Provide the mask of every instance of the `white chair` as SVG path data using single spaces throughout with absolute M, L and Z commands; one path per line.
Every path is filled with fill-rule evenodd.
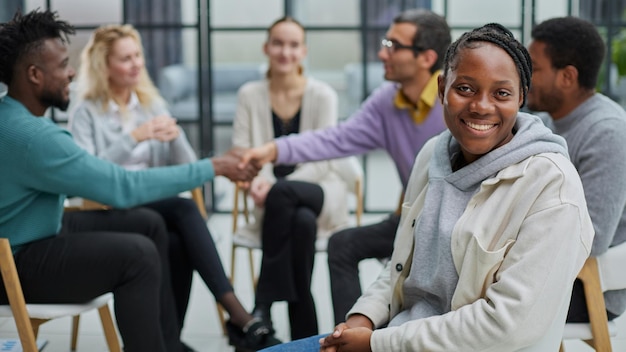
M 590 323 L 566 323 L 562 339 L 579 339 L 583 340 L 597 351 L 612 351 L 610 338 L 617 335 L 617 329 L 614 321 L 608 321 L 603 293 L 604 291 L 626 289 L 626 276 L 623 271 L 626 266 L 626 243 L 612 247 L 605 253 L 597 257 L 589 257 L 578 275 L 583 284 Z M 560 351 L 564 351 L 563 344 Z
M 255 270 L 253 252 L 254 249 L 261 249 L 261 244 L 252 242 L 239 232 L 239 199 L 242 198 L 243 206 L 243 212 L 245 223 L 249 224 L 249 211 L 247 199 L 247 192 L 243 191 L 235 183 L 235 190 L 234 203 L 232 211 L 232 227 L 233 235 L 231 255 L 231 264 L 230 277 L 231 283 L 234 283 L 236 267 L 235 266 L 237 249 L 242 248 L 248 250 L 248 259 L 252 285 L 256 288 L 257 279 L 255 275 Z M 363 210 L 362 182 L 363 176 L 363 171 L 359 161 L 355 156 L 333 160 L 332 165 L 333 171 L 335 171 L 347 185 L 352 185 L 349 189 L 356 199 L 356 207 L 355 211 L 356 225 L 360 227 Z M 327 247 L 328 240 L 328 236 L 318 236 L 316 243 L 316 252 L 325 252 Z
M 110 292 L 85 303 L 79 304 L 27 304 L 26 305 L 8 238 L 0 238 L 0 271 L 10 305 L 0 305 L 0 317 L 12 317 L 15 321 L 22 347 L 24 352 L 37 352 L 36 339 L 40 325 L 50 320 L 63 317 L 77 317 L 82 313 L 94 309 L 98 309 L 108 347 L 111 352 L 120 352 L 121 350 L 116 330 L 109 308 L 108 303 L 114 297 Z M 74 318 L 71 339 L 71 351 L 76 350 L 78 327 L 78 319 Z

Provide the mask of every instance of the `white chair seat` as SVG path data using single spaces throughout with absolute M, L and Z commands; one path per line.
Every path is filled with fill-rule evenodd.
M 589 340 L 593 339 L 592 333 L 590 327 L 589 323 L 567 323 L 564 330 L 563 335 L 563 340 L 574 339 Z M 608 321 L 608 328 L 610 337 L 614 337 L 617 336 L 617 325 L 612 321 Z
M 251 233 L 249 233 L 241 230 L 233 235 L 233 245 L 240 247 L 254 249 L 261 249 L 260 238 Z M 315 244 L 316 252 L 325 252 L 327 248 L 328 242 L 328 237 L 321 237 L 317 239 Z M 246 227 L 242 227 L 243 230 Z
M 113 297 L 112 293 L 107 293 L 88 302 L 80 304 L 27 304 L 26 307 L 28 313 L 31 318 L 44 319 L 51 320 L 57 318 L 68 316 L 75 316 L 87 311 L 101 307 L 111 301 Z M 0 317 L 12 317 L 13 314 L 9 305 L 0 305 Z
M 261 244 L 259 236 L 255 236 L 242 231 L 241 231 L 234 234 L 232 240 L 234 245 L 240 247 L 255 249 L 261 249 Z

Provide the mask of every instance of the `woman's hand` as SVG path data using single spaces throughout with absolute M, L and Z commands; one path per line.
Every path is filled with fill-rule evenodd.
M 241 168 L 245 167 L 248 163 L 253 163 L 258 167 L 262 167 L 266 163 L 275 161 L 277 157 L 277 150 L 275 142 L 271 141 L 261 146 L 249 149 L 243 154 L 242 159 L 240 166 Z
M 341 323 L 336 326 L 333 333 L 320 340 L 320 351 L 325 352 L 349 351 L 358 352 L 371 352 L 370 340 L 374 325 L 370 319 L 363 315 L 359 314 L 352 314 L 345 323 Z
M 339 351 L 344 352 L 371 352 L 370 339 L 372 334 L 372 330 L 365 327 L 350 327 L 345 323 L 340 323 L 335 329 L 333 333 L 320 340 L 320 351 L 325 352 L 335 352 Z
M 155 139 L 162 142 L 169 142 L 175 139 L 180 135 L 180 131 L 175 119 L 166 115 L 159 115 L 145 122 L 131 132 L 131 136 L 138 142 L 142 142 L 148 140 Z
M 253 180 L 249 190 L 249 193 L 253 200 L 256 206 L 260 208 L 264 206 L 268 193 L 272 186 L 272 184 L 267 180 L 263 177 L 259 176 Z

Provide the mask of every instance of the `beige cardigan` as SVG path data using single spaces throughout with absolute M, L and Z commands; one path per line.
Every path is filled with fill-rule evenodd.
M 269 82 L 264 80 L 245 83 L 239 90 L 237 110 L 233 125 L 233 146 L 247 148 L 260 146 L 274 139 L 274 134 L 269 94 Z M 336 231 L 348 225 L 347 186 L 333 169 L 333 161 L 321 161 L 298 164 L 294 172 L 286 177 L 287 179 L 318 183 L 324 191 L 324 204 L 318 220 L 318 237 L 327 237 Z M 337 125 L 338 101 L 336 92 L 327 84 L 309 77 L 302 101 L 300 120 L 300 131 L 315 130 Z M 274 183 L 275 179 L 273 173 L 273 165 L 267 163 L 259 174 Z M 260 215 L 256 210 L 256 218 Z

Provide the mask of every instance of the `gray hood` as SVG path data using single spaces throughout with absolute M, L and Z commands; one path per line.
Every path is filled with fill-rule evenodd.
M 451 166 L 451 154 L 461 151 L 458 143 L 452 136 L 448 130 L 444 131 L 439 137 L 429 171 L 429 179 L 438 178 L 445 178 L 447 182 L 460 190 L 467 190 L 477 187 L 482 181 L 509 166 L 520 162 L 531 156 L 541 153 L 560 153 L 569 159 L 566 142 L 562 137 L 555 134 L 548 128 L 544 124 L 540 118 L 534 115 L 519 112 L 514 128 L 515 134 L 510 142 L 492 151 L 475 161 L 453 173 Z

